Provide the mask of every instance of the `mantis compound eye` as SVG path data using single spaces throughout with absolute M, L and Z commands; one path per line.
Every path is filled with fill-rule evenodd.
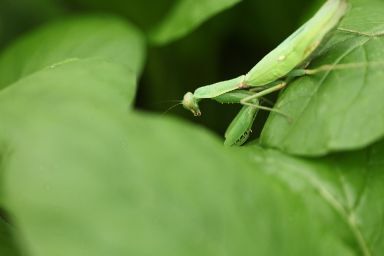
M 190 110 L 193 114 L 195 116 L 201 116 L 201 112 L 199 108 L 198 103 L 196 99 L 193 94 L 194 93 L 188 92 L 184 95 L 182 102 L 182 104 L 185 109 Z

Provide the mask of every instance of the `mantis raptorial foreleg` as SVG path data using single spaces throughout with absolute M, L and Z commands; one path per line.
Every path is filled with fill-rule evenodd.
M 225 133 L 225 140 L 224 144 L 228 146 L 236 145 L 240 146 L 247 140 L 250 135 L 252 131 L 252 126 L 258 112 L 260 108 L 258 99 L 249 100 L 253 106 L 243 106 L 240 111 L 233 120 L 228 127 Z M 252 93 L 248 91 L 244 90 L 239 90 L 227 93 L 226 93 L 212 99 L 218 102 L 224 104 L 229 104 L 240 103 L 243 99 L 248 97 L 252 95 Z
M 224 136 L 225 138 L 224 145 L 231 146 L 235 145 L 239 146 L 246 142 L 250 135 L 252 131 L 252 126 L 258 112 L 258 108 L 251 106 L 243 106 L 239 113 L 236 116 L 230 124 L 227 129 Z

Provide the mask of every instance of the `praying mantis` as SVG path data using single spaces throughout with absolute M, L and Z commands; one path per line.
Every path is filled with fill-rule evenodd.
M 211 99 L 224 104 L 240 104 L 243 106 L 240 111 L 230 124 L 225 133 L 225 140 L 224 144 L 228 146 L 241 145 L 245 143 L 250 135 L 252 126 L 257 114 L 260 109 L 279 113 L 286 116 L 286 115 L 277 109 L 261 106 L 259 99 L 264 96 L 282 89 L 287 86 L 293 78 L 314 73 L 322 70 L 308 70 L 304 69 L 313 54 L 326 39 L 330 32 L 336 28 L 345 14 L 348 8 L 347 0 L 327 0 L 315 15 L 272 51 L 262 59 L 247 73 L 236 78 L 197 88 L 194 93 L 188 92 L 184 95 L 182 102 L 183 107 L 190 111 L 196 116 L 200 116 L 201 112 L 199 106 L 199 102 L 204 99 Z

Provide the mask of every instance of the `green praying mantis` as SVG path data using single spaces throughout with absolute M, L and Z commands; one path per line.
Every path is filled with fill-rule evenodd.
M 320 45 L 326 40 L 328 35 L 336 28 L 345 14 L 348 8 L 347 0 L 327 0 L 314 16 L 260 61 L 246 74 L 233 79 L 197 88 L 194 93 L 188 92 L 184 95 L 182 102 L 183 107 L 189 110 L 196 116 L 200 116 L 201 112 L 199 106 L 199 102 L 204 99 L 211 99 L 220 103 L 229 104 L 237 103 L 242 105 L 243 107 L 231 123 L 225 133 L 225 140 L 224 144 L 229 146 L 236 145 L 241 145 L 246 142 L 251 132 L 251 128 L 259 109 L 280 113 L 286 115 L 277 109 L 265 107 L 260 105 L 259 99 L 266 95 L 282 89 L 288 85 L 293 78 L 309 74 L 313 74 L 322 70 L 308 70 L 304 69 L 313 54 Z

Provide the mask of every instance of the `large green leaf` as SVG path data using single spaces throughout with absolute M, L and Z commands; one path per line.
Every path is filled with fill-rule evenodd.
M 382 51 L 384 43 L 384 36 L 369 36 L 369 34 L 384 32 L 384 2 L 378 0 L 366 1 L 351 1 L 352 9 L 340 26 L 343 30 L 358 30 L 361 34 L 338 31 L 321 52 L 320 56 L 314 59 L 309 68 L 315 68 L 325 65 L 338 65 L 342 68 L 317 73 L 316 75 L 308 76 L 298 79 L 290 85 L 280 96 L 276 107 L 292 117 L 292 122 L 272 113 L 263 131 L 261 140 L 264 145 L 278 148 L 290 153 L 304 155 L 322 155 L 331 151 L 349 150 L 363 147 L 376 141 L 384 136 L 384 120 L 381 115 L 384 111 L 384 83 L 384 71 L 384 52 Z
M 124 100 L 116 96 L 114 86 L 102 86 L 104 79 L 96 83 L 94 75 L 107 68 L 103 62 L 98 65 L 79 61 L 39 72 L 21 80 L 0 95 L 1 142 L 6 153 L 4 169 L 5 192 L 2 200 L 16 222 L 26 250 L 32 255 L 152 255 L 223 255 L 283 255 L 355 255 L 379 255 L 383 248 L 381 225 L 383 206 L 380 202 L 383 185 L 381 156 L 384 152 L 383 143 L 364 151 L 317 160 L 300 160 L 272 151 L 266 151 L 254 146 L 231 150 L 223 148 L 220 142 L 204 132 L 170 120 L 153 116 L 140 117 L 127 114 L 112 105 Z M 87 67 L 88 72 L 80 71 L 81 67 Z
M 3 178 L 3 202 L 18 227 L 18 235 L 23 244 L 23 250 L 30 255 L 254 255 L 328 255 L 332 253 L 339 255 L 353 255 L 353 248 L 347 244 L 341 234 L 350 237 L 348 227 L 331 207 L 312 189 L 298 194 L 284 183 L 264 172 L 266 162 L 262 160 L 249 164 L 243 152 L 223 148 L 220 141 L 205 132 L 162 117 L 128 115 L 113 106 L 115 101 L 123 101 L 115 96 L 114 82 L 108 84 L 101 78 L 96 87 L 94 75 L 104 69 L 108 72 L 108 65 L 80 61 L 37 73 L 19 81 L 0 95 L 0 120 L 2 124 L 0 133 L 5 159 Z M 81 67 L 88 67 L 84 73 Z
M 162 45 L 178 39 L 197 27 L 205 21 L 216 14 L 226 9 L 231 7 L 242 0 L 179 0 L 179 1 L 165 18 L 154 30 L 150 35 L 152 43 L 159 45 Z

